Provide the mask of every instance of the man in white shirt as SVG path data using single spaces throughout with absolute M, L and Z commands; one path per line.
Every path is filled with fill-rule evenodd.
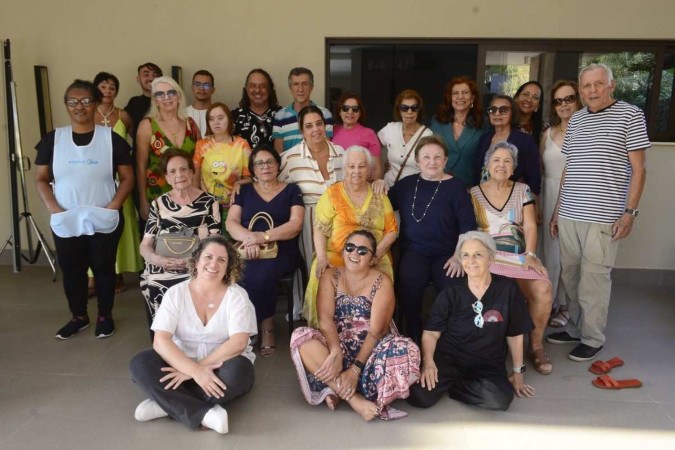
M 207 126 L 206 113 L 212 102 L 212 96 L 215 90 L 213 75 L 208 70 L 197 70 L 193 76 L 191 85 L 194 98 L 194 103 L 186 108 L 186 115 L 192 118 L 198 126 L 202 136 L 205 136 Z

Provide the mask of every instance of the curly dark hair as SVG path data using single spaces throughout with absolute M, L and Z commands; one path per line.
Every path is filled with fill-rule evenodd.
M 269 106 L 274 110 L 278 109 L 280 105 L 279 104 L 276 92 L 274 83 L 269 73 L 261 68 L 257 68 L 250 71 L 247 75 L 245 84 L 242 90 L 242 96 L 239 102 L 239 106 L 243 108 L 249 108 L 251 103 L 247 91 L 246 87 L 248 83 L 250 76 L 255 73 L 259 73 L 266 78 L 268 85 L 268 90 L 269 94 L 268 99 Z
M 188 267 L 191 277 L 194 278 L 197 276 L 196 269 L 197 262 L 200 258 L 203 252 L 208 245 L 213 244 L 219 245 L 226 248 L 228 257 L 227 269 L 222 281 L 227 285 L 235 283 L 242 278 L 244 266 L 243 261 L 239 255 L 232 242 L 222 235 L 213 234 L 200 241 L 187 262 Z

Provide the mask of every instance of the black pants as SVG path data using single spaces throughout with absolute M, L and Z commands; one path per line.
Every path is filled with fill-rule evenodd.
M 422 319 L 421 315 L 424 292 L 430 281 L 433 281 L 439 293 L 448 286 L 452 284 L 463 283 L 464 277 L 454 278 L 446 276 L 446 270 L 442 268 L 451 256 L 445 256 L 430 258 L 405 248 L 401 253 L 395 277 L 396 294 L 406 326 L 404 333 L 419 344 L 422 332 Z
M 431 391 L 417 383 L 411 386 L 408 401 L 411 405 L 422 408 L 427 408 L 434 405 L 447 392 L 449 397 L 467 404 L 491 410 L 507 410 L 513 400 L 514 392 L 503 368 L 464 368 L 453 359 L 450 355 L 437 351 L 433 357 L 438 370 L 438 381 Z
M 134 382 L 171 417 L 194 429 L 200 426 L 204 416 L 212 406 L 225 404 L 249 392 L 253 386 L 254 378 L 254 365 L 242 355 L 226 361 L 214 372 L 226 385 L 225 395 L 221 398 L 209 397 L 194 380 L 185 381 L 176 389 L 165 390 L 163 385 L 158 381 L 167 374 L 160 369 L 169 366 L 153 349 L 143 351 L 135 356 L 130 363 L 131 376 Z
M 58 263 L 62 272 L 64 292 L 68 301 L 69 308 L 73 316 L 87 316 L 88 267 L 92 270 L 95 281 L 99 315 L 110 315 L 113 307 L 116 281 L 115 264 L 118 244 L 124 225 L 123 215 L 119 213 L 119 223 L 116 229 L 110 233 L 99 233 L 67 238 L 62 238 L 53 234 Z

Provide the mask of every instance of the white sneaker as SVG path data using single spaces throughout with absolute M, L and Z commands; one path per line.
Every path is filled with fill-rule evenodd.
M 227 434 L 229 430 L 228 427 L 228 415 L 226 410 L 220 406 L 216 405 L 209 410 L 205 415 L 200 425 L 213 430 L 221 434 Z
M 136 409 L 134 416 L 136 420 L 142 422 L 164 417 L 167 417 L 168 415 L 156 402 L 150 399 L 146 399 L 139 404 Z

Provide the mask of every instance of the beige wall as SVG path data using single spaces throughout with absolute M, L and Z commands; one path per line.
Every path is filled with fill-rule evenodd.
M 121 79 L 121 89 L 117 104 L 124 107 L 128 98 L 140 91 L 135 83 L 135 66 L 148 60 L 158 63 L 167 73 L 172 65 L 181 65 L 187 78 L 198 68 L 209 68 L 216 76 L 217 98 L 233 106 L 238 101 L 245 76 L 250 68 L 261 66 L 269 71 L 276 82 L 282 104 L 290 101 L 284 80 L 290 67 L 303 64 L 314 70 L 317 81 L 314 97 L 322 101 L 324 93 L 324 37 L 462 37 L 675 39 L 675 10 L 671 0 L 651 0 L 643 3 L 630 0 L 565 1 L 513 0 L 498 2 L 491 0 L 462 1 L 440 0 L 344 0 L 330 3 L 313 0 L 271 1 L 202 0 L 189 2 L 170 0 L 118 0 L 114 1 L 76 0 L 61 2 L 42 0 L 4 0 L 0 12 L 0 39 L 11 38 L 14 75 L 18 88 L 21 135 L 24 153 L 32 157 L 39 134 L 33 72 L 33 65 L 46 65 L 49 70 L 55 126 L 62 126 L 68 121 L 61 100 L 65 86 L 76 77 L 92 78 L 100 70 L 111 71 Z M 673 194 L 670 169 L 675 166 L 675 145 L 658 145 L 648 152 L 648 180 L 635 232 L 621 247 L 617 267 L 675 269 L 675 242 L 670 231 L 675 220 L 675 209 L 669 196 Z M 9 198 L 5 183 L 0 190 L 0 243 L 10 233 Z M 48 218 L 35 192 L 32 171 L 28 173 L 31 209 L 43 230 L 48 232 Z M 3 101 L 0 117 L 0 177 L 7 180 L 6 121 Z

